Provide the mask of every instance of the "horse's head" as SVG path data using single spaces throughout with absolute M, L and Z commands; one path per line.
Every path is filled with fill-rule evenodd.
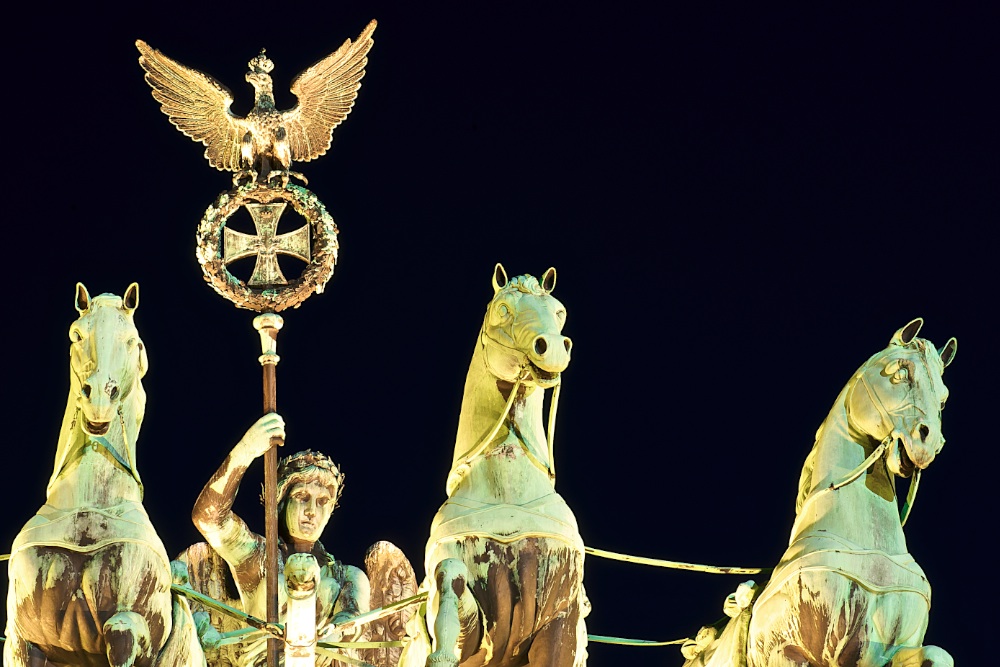
M 889 471 L 894 475 L 909 477 L 915 469 L 924 469 L 931 463 L 946 442 L 941 431 L 941 412 L 949 394 L 942 377 L 944 369 L 954 358 L 958 343 L 953 337 L 938 351 L 929 341 L 916 337 L 924 321 L 919 318 L 912 321 L 894 334 L 887 349 L 873 356 L 858 372 L 849 391 L 847 402 L 848 416 L 852 427 L 887 445 L 886 460 Z
M 559 383 L 560 374 L 570 363 L 571 340 L 561 334 L 566 318 L 565 307 L 550 294 L 556 283 L 556 272 L 553 267 L 545 271 L 540 281 L 531 276 L 523 275 L 509 280 L 502 265 L 497 263 L 493 277 L 494 297 L 488 306 L 481 334 L 487 368 L 495 377 L 511 383 L 520 378 L 524 384 L 550 387 Z
M 105 435 L 111 422 L 118 412 L 120 404 L 131 397 L 142 399 L 140 379 L 147 370 L 147 356 L 133 321 L 133 314 L 138 305 L 138 285 L 132 282 L 122 298 L 112 294 L 102 294 L 92 299 L 84 285 L 79 282 L 76 287 L 76 307 L 81 316 L 69 328 L 72 383 L 78 392 L 76 399 L 82 414 L 81 427 L 89 435 Z

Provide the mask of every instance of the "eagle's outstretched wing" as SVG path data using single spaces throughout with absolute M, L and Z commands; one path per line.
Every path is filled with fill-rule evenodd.
M 233 101 L 232 92 L 213 78 L 175 61 L 138 39 L 136 45 L 141 54 L 139 61 L 146 73 L 145 79 L 152 88 L 153 97 L 161 104 L 161 109 L 181 132 L 206 146 L 205 156 L 212 166 L 220 170 L 238 171 L 241 167 L 241 141 L 247 130 L 246 121 L 233 115 L 230 108 Z
M 291 90 L 299 100 L 297 106 L 283 114 L 283 123 L 286 128 L 292 161 L 308 161 L 323 155 L 331 146 L 333 130 L 345 119 L 354 104 L 367 61 L 367 54 L 373 43 L 372 34 L 376 26 L 376 21 L 372 20 L 353 43 L 349 39 L 335 52 L 316 63 L 298 75 L 292 83 Z

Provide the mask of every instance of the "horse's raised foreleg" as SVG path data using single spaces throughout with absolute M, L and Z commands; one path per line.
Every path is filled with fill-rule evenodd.
M 951 655 L 939 647 L 933 646 L 925 646 L 916 648 L 904 648 L 898 651 L 889 664 L 889 667 L 954 667 L 954 661 Z
M 440 562 L 435 569 L 435 598 L 432 602 L 436 608 L 434 627 L 435 644 L 437 649 L 427 658 L 427 667 L 450 666 L 457 666 L 466 646 L 473 653 L 478 646 L 482 631 L 478 605 L 467 584 L 469 573 L 465 564 L 461 560 L 449 558 Z
M 152 657 L 150 631 L 146 620 L 136 612 L 128 611 L 122 611 L 111 616 L 103 625 L 104 638 L 107 645 L 107 653 L 109 662 L 112 667 L 131 667 L 151 662 Z

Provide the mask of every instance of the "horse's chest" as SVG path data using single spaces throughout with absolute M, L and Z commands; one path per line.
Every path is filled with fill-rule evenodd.
M 473 487 L 478 495 L 491 498 L 500 503 L 521 503 L 551 493 L 552 485 L 543 464 L 529 454 L 521 444 L 513 442 L 504 442 L 494 448 L 475 463 L 466 488 Z
M 103 654 L 105 650 L 102 628 L 105 621 L 123 608 L 147 613 L 151 639 L 158 642 L 164 635 L 166 618 L 170 608 L 169 580 L 156 559 L 144 558 L 145 546 L 120 542 L 94 552 L 77 552 L 58 547 L 36 546 L 19 551 L 11 560 L 12 583 L 10 595 L 16 607 L 17 636 L 37 645 L 48 653 L 63 651 Z

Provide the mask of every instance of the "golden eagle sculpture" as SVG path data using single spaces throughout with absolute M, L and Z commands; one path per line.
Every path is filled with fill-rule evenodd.
M 292 163 L 308 161 L 323 155 L 331 145 L 333 131 L 351 111 L 364 75 L 376 21 L 372 20 L 353 43 L 349 38 L 334 52 L 300 73 L 292 82 L 291 91 L 298 101 L 294 108 L 284 111 L 276 110 L 270 73 L 274 66 L 263 51 L 250 61 L 246 79 L 255 89 L 255 107 L 243 118 L 231 111 L 232 92 L 212 77 L 177 62 L 140 40 L 135 43 L 141 54 L 139 61 L 146 73 L 145 78 L 162 110 L 182 133 L 206 146 L 205 156 L 214 168 L 235 172 L 234 185 L 243 180 L 268 182 L 277 175 L 286 185 L 290 176 L 306 180 L 301 174 L 291 171 Z

